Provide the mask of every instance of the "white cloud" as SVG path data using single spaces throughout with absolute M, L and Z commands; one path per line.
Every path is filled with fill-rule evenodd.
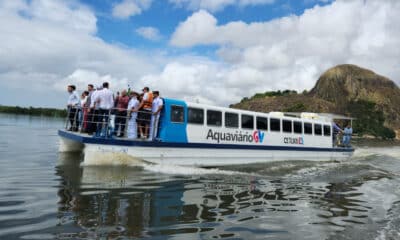
M 126 19 L 132 16 L 139 15 L 144 11 L 148 9 L 151 6 L 152 0 L 123 0 L 123 1 L 115 5 L 112 10 L 112 15 L 117 18 L 124 19 Z
M 373 0 L 339 0 L 331 4 L 323 7 L 319 6 L 307 10 L 300 16 L 289 16 L 265 22 L 246 23 L 239 21 L 219 25 L 217 19 L 211 14 L 203 10 L 194 13 L 177 27 L 170 40 L 171 45 L 182 47 L 189 47 L 201 45 L 215 45 L 220 47 L 217 51 L 218 57 L 229 66 L 221 70 L 225 75 L 219 78 L 223 83 L 224 89 L 236 88 L 240 97 L 272 89 L 295 89 L 299 91 L 311 88 L 321 73 L 328 68 L 338 64 L 347 63 L 357 64 L 363 67 L 369 68 L 400 83 L 400 70 L 398 66 L 400 38 L 400 1 L 392 0 L 383 1 Z M 218 102 L 226 100 L 214 98 Z M 231 100 L 225 102 L 235 102 Z
M 13 13 L 16 14 L 20 14 L 20 16 L 24 16 L 28 19 L 30 18 L 42 22 L 51 22 L 52 24 L 78 31 L 90 33 L 95 33 L 97 29 L 96 26 L 96 18 L 89 8 L 74 1 L 67 1 L 67 2 L 48 0 L 34 0 L 30 1 L 22 0 L 15 0 L 11 1 L 0 1 L 0 13 L 3 17 Z
M 115 89 L 126 89 L 129 83 L 128 79 L 126 77 L 119 79 L 114 77 L 109 74 L 104 75 L 100 75 L 98 72 L 84 69 L 76 69 L 73 73 L 59 81 L 53 82 L 55 88 L 60 91 L 64 91 L 68 85 L 73 84 L 82 88 L 81 90 L 85 90 L 85 87 L 90 83 L 96 86 L 100 85 L 105 82 L 110 82 L 110 88 Z M 90 78 L 90 82 L 88 81 Z
M 157 41 L 161 39 L 161 37 L 160 33 L 158 29 L 153 27 L 141 27 L 137 29 L 136 28 L 136 33 L 145 38 L 152 41 Z
M 45 5 L 46 1 L 18 1 L 26 4 L 14 5 L 13 12 L 0 4 L 0 30 L 1 34 L 0 43 L 0 87 L 4 90 L 0 96 L 0 104 L 43 105 L 64 106 L 65 100 L 65 84 L 70 81 L 76 84 L 80 92 L 88 83 L 102 81 L 107 79 L 111 81 L 111 87 L 115 90 L 126 86 L 129 81 L 134 87 L 141 88 L 139 81 L 142 75 L 158 71 L 161 60 L 150 60 L 147 55 L 138 51 L 107 43 L 92 34 L 96 26 L 85 29 L 79 25 L 89 26 L 97 21 L 93 14 L 85 6 L 77 5 L 72 5 L 68 2 L 57 1 L 62 9 L 68 8 L 71 16 L 81 15 L 79 24 L 68 25 L 68 23 L 61 23 L 59 18 L 55 17 L 53 12 L 47 11 L 45 6 L 49 6 L 48 10 L 57 11 L 53 6 Z M 45 97 L 52 94 L 57 97 L 49 99 Z M 40 14 L 36 13 L 38 8 L 43 8 Z M 23 97 L 15 93 L 24 92 Z M 152 58 L 160 59 L 153 54 Z M 44 15 L 49 12 L 49 16 Z
M 204 10 L 194 13 L 177 27 L 170 41 L 172 45 L 180 47 L 189 47 L 201 45 L 214 45 L 218 47 L 216 53 L 219 59 L 211 59 L 197 55 L 171 56 L 167 54 L 148 53 L 107 43 L 94 35 L 96 31 L 96 17 L 90 9 L 79 3 L 58 1 L 52 5 L 46 0 L 21 1 L 0 1 L 0 47 L 0 104 L 42 105 L 65 106 L 65 84 L 75 83 L 81 91 L 89 83 L 99 83 L 110 80 L 112 90 L 119 90 L 129 83 L 135 90 L 147 85 L 152 89 L 158 88 L 163 96 L 223 105 L 227 105 L 258 92 L 282 89 L 295 89 L 300 91 L 311 88 L 320 74 L 328 68 L 340 63 L 352 63 L 369 68 L 394 80 L 400 81 L 400 69 L 397 64 L 400 57 L 400 1 L 392 0 L 383 1 L 373 0 L 340 0 L 324 7 L 315 7 L 306 11 L 300 16 L 289 16 L 266 22 L 247 23 L 239 21 L 219 25 L 216 17 Z M 72 22 L 66 19 L 78 16 Z
M 200 9 L 204 9 L 212 12 L 216 12 L 222 10 L 226 7 L 231 5 L 243 7 L 245 6 L 252 5 L 272 4 L 276 0 L 170 0 L 168 1 L 178 7 L 181 7 L 196 11 Z
M 188 17 L 186 21 L 179 24 L 173 35 L 171 39 L 171 44 L 176 46 L 183 47 L 188 47 L 193 46 L 199 44 L 207 44 L 216 43 L 218 37 L 216 25 L 217 23 L 217 19 L 206 11 L 205 10 L 201 10 L 191 15 L 193 16 Z

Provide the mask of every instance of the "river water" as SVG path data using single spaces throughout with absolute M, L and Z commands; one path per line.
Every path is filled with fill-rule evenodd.
M 114 163 L 102 166 L 82 166 L 82 154 L 58 154 L 58 139 L 56 130 L 64 125 L 62 121 L 55 119 L 1 114 L 0 122 L 0 239 L 238 239 L 400 239 L 400 147 L 367 147 L 359 148 L 352 159 L 344 162 L 289 162 L 206 169 L 202 168 L 162 165 Z

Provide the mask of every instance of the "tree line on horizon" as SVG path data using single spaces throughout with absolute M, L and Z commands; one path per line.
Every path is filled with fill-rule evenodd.
M 67 115 L 67 110 L 65 109 L 45 108 L 26 107 L 14 106 L 4 106 L 0 105 L 0 113 L 17 114 L 27 115 L 36 116 L 41 116 L 54 117 L 65 118 Z

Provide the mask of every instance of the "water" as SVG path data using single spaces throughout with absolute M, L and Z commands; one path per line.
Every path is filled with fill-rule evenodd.
M 0 115 L 0 239 L 137 239 L 141 238 L 162 239 L 319 239 L 400 239 L 400 147 L 364 147 L 356 151 L 354 158 L 346 162 L 289 162 L 206 169 L 202 168 L 144 164 L 103 166 L 81 166 L 81 154 L 61 154 L 57 153 L 58 141 L 56 129 L 62 126 L 63 122 L 55 119 L 8 115 Z

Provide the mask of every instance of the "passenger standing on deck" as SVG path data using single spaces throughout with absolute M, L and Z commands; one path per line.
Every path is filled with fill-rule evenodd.
M 143 138 L 148 138 L 149 134 L 149 129 L 151 118 L 153 95 L 150 91 L 148 87 L 144 87 L 142 91 L 143 91 L 143 97 L 139 107 L 138 121 L 139 127 L 140 137 Z
M 99 105 L 99 111 L 100 123 L 101 121 L 103 125 L 102 128 L 102 135 L 105 136 L 108 129 L 108 124 L 110 112 L 112 109 L 114 105 L 114 98 L 113 94 L 111 90 L 109 90 L 109 84 L 108 82 L 104 82 L 102 86 L 103 86 L 103 89 L 99 91 L 99 92 L 96 96 L 95 103 L 96 101 Z
M 77 110 L 79 106 L 79 101 L 80 103 L 78 92 L 77 94 L 75 85 L 69 85 L 67 88 L 68 94 L 69 92 L 69 97 L 67 102 L 67 106 L 69 114 L 68 119 L 69 117 L 70 124 L 69 131 L 77 131 L 78 129 L 77 117 L 78 118 L 77 114 Z
M 118 127 L 120 132 L 118 136 L 119 137 L 123 137 L 124 135 L 125 127 L 127 120 L 127 110 L 129 101 L 129 97 L 126 90 L 122 90 L 122 91 L 120 96 L 116 98 L 117 103 L 116 108 L 115 130 L 115 134 L 119 133 L 118 132 Z
M 88 95 L 86 101 L 86 103 L 83 107 L 84 114 L 83 123 L 83 127 L 82 132 L 88 132 L 89 129 L 91 125 L 90 126 L 92 119 L 92 115 L 90 112 L 90 107 L 91 95 L 92 95 L 94 91 L 94 87 L 92 84 L 88 84 L 88 88 L 87 89 Z
M 81 128 L 81 132 L 83 132 L 85 128 L 86 123 L 84 119 L 87 117 L 87 112 L 85 107 L 87 100 L 89 92 L 88 91 L 84 91 L 81 95 L 80 100 L 79 117 L 79 122 L 78 126 Z
M 338 135 L 340 132 L 344 132 L 343 131 L 336 122 L 334 122 L 332 123 L 333 133 L 332 135 L 333 139 L 333 146 L 337 146 L 338 144 Z
M 347 124 L 347 125 L 343 132 L 344 132 L 343 139 L 343 145 L 346 147 L 350 147 L 350 141 L 352 136 L 353 130 L 351 126 L 349 125 L 351 124 Z
M 89 108 L 88 110 L 91 115 L 91 116 L 89 119 L 88 134 L 90 135 L 97 131 L 97 126 L 99 122 L 99 105 L 96 101 L 98 95 L 102 89 L 102 86 L 97 84 L 96 89 L 97 90 L 93 90 L 91 96 L 90 94 L 89 102 L 90 100 Z
M 163 107 L 163 100 L 159 95 L 159 91 L 153 91 L 153 96 L 154 98 L 152 104 L 152 112 L 150 130 L 150 135 L 149 139 L 152 140 L 157 137 L 159 120 L 160 116 L 160 113 Z
M 134 139 L 138 137 L 137 130 L 137 117 L 140 103 L 138 99 L 139 95 L 137 92 L 130 92 L 130 96 L 131 98 L 128 105 L 128 112 L 130 117 L 128 121 L 128 126 L 127 137 L 131 139 Z

